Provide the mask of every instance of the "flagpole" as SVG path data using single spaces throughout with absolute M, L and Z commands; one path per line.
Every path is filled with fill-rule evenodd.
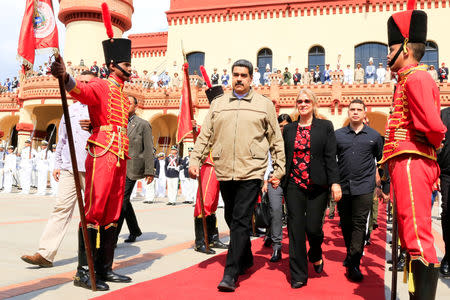
M 202 216 L 202 221 L 204 236 L 206 251 L 206 253 L 209 253 L 210 251 L 208 236 L 206 220 L 204 205 L 203 191 L 201 177 L 201 173 L 199 170 L 198 181 L 199 197 Z M 187 65 L 184 65 L 183 68 L 185 79 L 185 83 L 187 83 L 188 97 L 190 113 L 191 118 L 191 122 L 194 121 L 193 112 L 192 100 L 191 93 L 189 75 L 189 71 Z M 198 133 L 195 126 L 194 128 L 193 126 L 193 138 L 194 144 L 196 143 L 196 139 L 198 135 Z M 184 50 L 183 53 L 184 55 Z

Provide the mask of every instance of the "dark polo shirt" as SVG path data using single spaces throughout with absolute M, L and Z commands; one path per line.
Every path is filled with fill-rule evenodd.
M 340 176 L 340 183 L 343 194 L 354 195 L 360 195 L 374 192 L 375 186 L 375 179 L 376 165 L 375 158 L 378 162 L 382 158 L 383 140 L 379 133 L 365 124 L 363 128 L 357 135 L 349 126 L 335 130 L 337 145 L 337 153 L 338 165 Z

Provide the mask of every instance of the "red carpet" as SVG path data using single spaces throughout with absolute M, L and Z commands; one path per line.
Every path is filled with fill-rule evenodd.
M 222 277 L 226 253 L 211 258 L 199 264 L 163 277 L 141 283 L 109 293 L 96 299 L 108 300 L 119 299 L 249 299 L 290 299 L 302 297 L 302 299 L 354 299 L 377 300 L 384 299 L 384 278 L 386 225 L 385 221 L 386 215 L 384 205 L 380 205 L 379 228 L 372 233 L 372 245 L 365 248 L 365 255 L 362 260 L 361 271 L 365 277 L 362 283 L 351 283 L 344 275 L 345 269 L 342 265 L 345 255 L 345 249 L 341 231 L 338 226 L 339 218 L 332 220 L 326 219 L 324 226 L 325 237 L 323 246 L 324 256 L 324 271 L 320 276 L 315 273 L 311 263 L 309 266 L 309 277 L 307 286 L 297 290 L 291 289 L 290 284 L 288 253 L 288 240 L 285 235 L 283 242 L 283 260 L 278 263 L 270 263 L 271 248 L 264 248 L 262 238 L 257 239 L 252 242 L 252 249 L 254 256 L 254 265 L 246 275 L 240 276 L 236 291 L 232 293 L 219 293 L 216 288 Z

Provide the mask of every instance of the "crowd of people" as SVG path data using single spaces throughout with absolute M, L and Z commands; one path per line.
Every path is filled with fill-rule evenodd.
M 19 152 L 12 145 L 0 144 L 0 189 L 5 193 L 19 192 L 22 194 L 31 194 L 31 188 L 37 189 L 36 194 L 39 195 L 56 196 L 58 185 L 52 176 L 55 165 L 56 157 L 56 144 L 52 145 L 49 149 L 47 140 L 41 141 L 37 151 L 31 147 L 31 139 L 25 140 L 25 147 Z M 47 187 L 49 175 L 50 175 L 50 191 L 47 191 Z M 14 186 L 16 189 L 12 190 Z
M 149 195 L 144 201 L 148 203 L 167 196 L 167 205 L 176 205 L 180 180 L 185 203 L 196 202 L 194 215 L 195 241 L 194 251 L 210 254 L 215 252 L 210 248 L 228 248 L 222 280 L 218 284 L 218 291 L 234 292 L 240 277 L 254 266 L 251 240 L 252 222 L 256 202 L 262 192 L 268 194 L 272 217 L 266 233 L 264 245 L 273 247 L 271 262 L 281 261 L 282 202 L 286 207 L 289 250 L 290 286 L 294 289 L 304 288 L 310 278 L 308 263 L 312 265 L 319 281 L 326 267 L 327 254 L 321 250 L 324 239 L 323 225 L 328 202 L 337 204 L 346 255 L 342 270 L 350 281 L 361 282 L 364 278 L 360 267 L 371 230 L 375 229 L 378 199 L 393 202 L 397 209 L 398 237 L 407 257 L 410 299 L 435 299 L 439 272 L 446 278 L 450 278 L 448 250 L 440 263 L 437 257 L 431 227 L 432 191 L 442 169 L 441 184 L 443 204 L 442 223 L 446 250 L 450 247 L 448 201 L 450 146 L 445 138 L 449 121 L 449 107 L 441 112 L 438 87 L 425 66 L 419 64 L 425 52 L 427 16 L 423 11 L 399 12 L 388 20 L 389 63 L 398 83 L 393 99 L 392 111 L 387 121 L 385 139 L 370 126 L 364 101 L 354 98 L 348 106 L 349 125 L 335 130 L 331 121 L 319 119 L 317 97 L 311 89 L 301 88 L 295 98 L 296 121 L 288 115 L 278 115 L 271 100 L 258 93 L 252 86 L 259 73 L 248 60 L 240 59 L 233 63 L 230 74 L 210 76 L 214 84 L 232 85 L 231 93 L 224 93 L 222 89 L 206 92 L 211 107 L 204 119 L 197 141 L 187 157 L 181 158 L 174 144 L 167 157 L 161 152 L 155 160 L 151 125 L 134 114 L 138 100 L 123 93 L 124 82 L 131 79 L 131 41 L 127 39 L 109 39 L 103 42 L 109 74 L 106 80 L 99 79 L 101 72 L 85 71 L 75 79 L 61 56 L 51 65 L 52 76 L 64 78 L 68 93 L 78 101 L 70 107 L 77 145 L 77 162 L 70 162 L 66 135 L 61 121 L 56 152 L 61 148 L 60 164 L 54 165 L 60 184 L 57 202 L 41 238 L 38 253 L 21 256 L 26 263 L 51 268 L 57 250 L 67 228 L 75 203 L 73 176 L 83 177 L 87 239 L 79 232 L 77 273 L 74 278 L 74 286 L 92 289 L 86 255 L 93 256 L 97 290 L 109 290 L 108 282 L 130 282 L 131 278 L 113 271 L 114 252 L 122 224 L 126 220 L 131 232 L 126 242 L 134 242 L 141 234 L 130 198 L 137 181 L 143 179 Z M 230 230 L 230 244 L 225 246 L 219 239 L 215 214 L 220 193 L 223 199 L 225 220 Z M 46 156 L 44 143 L 38 154 L 27 143 L 21 154 L 21 159 Z M 366 82 L 373 83 L 377 79 L 375 66 L 369 62 L 369 68 L 359 71 Z M 282 77 L 286 84 L 296 75 L 290 77 L 288 68 Z M 75 175 L 70 170 L 77 163 L 80 173 Z M 85 242 L 91 245 L 91 253 L 86 253 Z M 31 171 L 29 159 L 23 170 Z M 196 180 L 200 175 L 203 179 L 197 188 Z M 205 189 L 204 179 L 212 189 Z M 5 160 L 5 166 L 14 149 Z

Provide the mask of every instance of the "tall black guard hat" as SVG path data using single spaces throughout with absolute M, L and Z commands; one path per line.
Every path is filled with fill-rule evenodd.
M 102 5 L 103 20 L 109 39 L 102 42 L 104 53 L 105 58 L 105 62 L 108 66 L 111 62 L 117 64 L 123 62 L 131 62 L 131 40 L 127 39 L 119 38 L 113 38 L 114 34 L 112 29 L 111 16 L 107 4 L 104 2 Z
M 396 44 L 407 44 L 408 42 L 415 43 L 426 43 L 427 31 L 427 14 L 423 11 L 418 10 L 414 10 L 415 2 L 414 0 L 409 0 L 407 8 L 408 10 L 396 13 L 391 16 L 388 21 L 388 42 L 389 46 Z

